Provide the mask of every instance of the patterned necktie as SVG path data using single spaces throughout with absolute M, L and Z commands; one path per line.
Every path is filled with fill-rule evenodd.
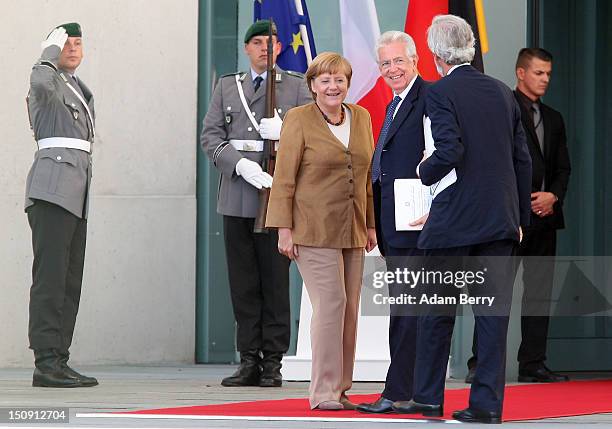
M 395 96 L 390 104 L 389 104 L 385 118 L 376 146 L 372 161 L 372 182 L 375 183 L 380 179 L 381 171 L 380 161 L 381 161 L 382 148 L 386 139 L 387 134 L 393 119 L 395 109 L 402 99 L 401 97 Z
M 260 76 L 258 76 L 253 80 L 254 84 L 254 92 L 257 92 L 263 80 L 264 79 Z

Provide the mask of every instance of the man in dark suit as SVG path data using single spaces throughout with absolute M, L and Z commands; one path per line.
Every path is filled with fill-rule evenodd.
M 521 328 L 522 340 L 518 353 L 519 369 L 518 382 L 560 382 L 569 380 L 567 376 L 552 372 L 545 366 L 550 304 L 553 283 L 554 259 L 556 252 L 556 230 L 564 228 L 562 205 L 567 188 L 571 168 L 567 146 L 564 122 L 560 113 L 540 101 L 540 97 L 545 95 L 552 72 L 552 55 L 542 48 L 525 48 L 520 50 L 516 64 L 517 87 L 514 93 L 521 110 L 522 123 L 526 133 L 532 164 L 531 222 L 525 233 L 519 249 L 524 268 Z M 470 382 L 477 363 L 475 346 L 474 355 L 468 362 L 469 373 L 466 381 Z M 478 342 L 474 336 L 474 345 Z
M 395 219 L 394 186 L 395 179 L 416 178 L 416 167 L 420 161 L 425 147 L 423 129 L 426 91 L 429 84 L 419 77 L 417 68 L 418 58 L 414 41 L 408 34 L 398 31 L 390 31 L 382 34 L 377 44 L 376 54 L 381 75 L 394 94 L 394 98 L 387 108 L 386 118 L 381 131 L 373 158 L 372 173 L 377 237 L 381 253 L 386 256 L 387 269 L 394 272 L 396 268 L 417 267 L 422 252 L 417 247 L 419 231 L 397 231 Z M 387 375 L 384 392 L 376 402 L 361 404 L 357 407 L 358 411 L 373 413 L 391 412 L 393 401 L 408 400 L 412 397 L 412 392 L 416 339 L 416 317 L 406 314 L 406 306 L 392 305 L 389 329 L 389 344 L 391 360 Z M 399 296 L 407 291 L 402 289 L 403 285 L 389 284 L 389 296 Z
M 457 274 L 449 284 L 439 282 L 423 289 L 425 297 L 430 291 L 442 294 L 444 298 L 458 298 L 460 285 L 458 274 L 478 270 L 485 278 L 484 284 L 467 285 L 471 298 L 480 298 L 480 303 L 472 304 L 479 341 L 478 346 L 479 363 L 471 390 L 468 408 L 452 413 L 455 419 L 466 422 L 501 423 L 505 379 L 506 339 L 515 266 L 513 255 L 520 238 L 520 226 L 528 225 L 530 214 L 530 194 L 531 164 L 518 106 L 510 89 L 501 82 L 479 72 L 469 64 L 474 55 L 474 34 L 466 20 L 452 15 L 435 16 L 428 33 L 428 46 L 433 53 L 436 66 L 443 78 L 429 88 L 426 103 L 436 150 L 418 166 L 418 172 L 424 185 L 433 185 L 455 168 L 457 180 L 437 195 L 432 204 L 428 219 L 419 238 L 419 247 L 424 249 L 427 269 Z M 393 405 L 398 412 L 438 416 L 443 414 L 444 383 L 457 304 L 445 299 L 446 305 L 429 303 L 419 317 L 413 400 Z M 481 302 L 486 298 L 494 298 L 494 306 Z

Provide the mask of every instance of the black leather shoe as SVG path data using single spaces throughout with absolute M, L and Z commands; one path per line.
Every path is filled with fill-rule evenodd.
M 569 377 L 552 371 L 543 364 L 534 368 L 519 369 L 518 382 L 537 382 L 544 383 L 565 382 L 569 381 Z
M 465 379 L 465 383 L 470 384 L 472 384 L 473 383 L 476 371 L 476 368 L 474 367 L 468 369 L 468 372 Z
M 67 365 L 61 367 L 67 376 L 72 377 L 80 381 L 83 387 L 90 387 L 95 386 L 99 384 L 96 378 L 83 375 Z
M 241 362 L 239 368 L 230 376 L 223 379 L 220 385 L 227 387 L 258 386 L 260 385 L 261 372 L 260 365 L 261 358 L 258 351 L 254 350 L 245 352 L 241 352 Z
M 263 351 L 263 358 L 261 362 L 262 370 L 261 377 L 259 383 L 259 387 L 282 387 L 282 375 L 280 371 L 282 366 L 281 361 L 284 353 L 276 352 L 271 352 Z
M 90 387 L 98 385 L 98 382 L 96 378 L 83 375 L 78 372 L 69 366 L 68 367 L 69 352 L 60 350 L 58 353 L 58 361 L 60 366 L 66 375 L 70 377 L 74 378 L 80 381 L 83 387 Z
M 360 412 L 367 413 L 390 413 L 394 411 L 392 407 L 393 403 L 394 402 L 381 396 L 378 400 L 372 403 L 362 403 L 356 406 L 356 410 Z
M 501 414 L 494 412 L 481 411 L 467 408 L 466 409 L 453 412 L 452 417 L 456 420 L 463 422 L 470 423 L 500 424 L 502 423 Z
M 85 387 L 79 380 L 66 374 L 59 363 L 58 354 L 54 349 L 34 350 L 36 368 L 33 373 L 32 386 L 35 387 L 65 388 L 81 387 Z
M 396 412 L 402 414 L 422 414 L 423 416 L 434 417 L 443 417 L 443 405 L 425 404 L 419 403 L 412 400 L 408 401 L 397 401 L 392 404 L 392 409 Z

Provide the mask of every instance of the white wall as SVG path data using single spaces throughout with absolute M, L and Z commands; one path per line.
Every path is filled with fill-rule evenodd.
M 94 148 L 92 197 L 82 301 L 72 350 L 74 363 L 193 362 L 195 334 L 196 138 L 197 74 L 197 0 L 22 0 L 4 3 L 0 17 L 0 36 L 2 101 L 0 105 L 0 146 L 3 157 L 0 178 L 0 367 L 33 365 L 27 341 L 28 299 L 31 263 L 30 232 L 23 209 L 25 180 L 35 149 L 28 126 L 24 98 L 27 92 L 29 72 L 40 52 L 40 42 L 56 24 L 79 21 L 83 28 L 85 58 L 77 73 L 92 89 L 96 98 L 97 136 Z

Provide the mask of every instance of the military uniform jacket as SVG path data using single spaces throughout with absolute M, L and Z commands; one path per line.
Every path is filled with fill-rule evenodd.
M 253 152 L 239 151 L 229 144 L 229 140 L 263 140 L 253 125 L 246 113 L 240 98 L 235 78 L 236 74 L 221 76 L 215 88 L 209 108 L 204 120 L 204 124 L 201 136 L 201 144 L 204 151 L 221 173 L 217 205 L 217 212 L 223 215 L 247 218 L 256 218 L 259 204 L 258 190 L 236 174 L 235 167 L 238 161 L 244 157 L 261 164 L 264 152 Z M 311 102 L 312 98 L 302 75 L 284 71 L 276 67 L 276 107 L 281 119 L 290 108 Z M 265 80 L 255 93 L 250 72 L 238 74 L 248 106 L 257 123 L 265 116 Z
M 28 99 L 29 112 L 34 134 L 36 140 L 53 137 L 62 137 L 78 139 L 93 142 L 93 124 L 89 119 L 84 105 L 68 86 L 64 78 L 76 89 L 80 91 L 92 115 L 91 121 L 95 120 L 93 94 L 79 78 L 78 85 L 67 72 L 57 69 L 58 60 L 61 50 L 56 46 L 50 46 L 44 50 L 39 61 L 33 67 L 30 79 L 30 91 Z M 82 150 L 57 147 L 38 150 L 34 157 L 34 161 L 27 178 L 25 209 L 35 203 L 33 199 L 45 200 L 62 207 L 79 218 L 87 218 L 89 185 L 91 180 L 91 154 Z

